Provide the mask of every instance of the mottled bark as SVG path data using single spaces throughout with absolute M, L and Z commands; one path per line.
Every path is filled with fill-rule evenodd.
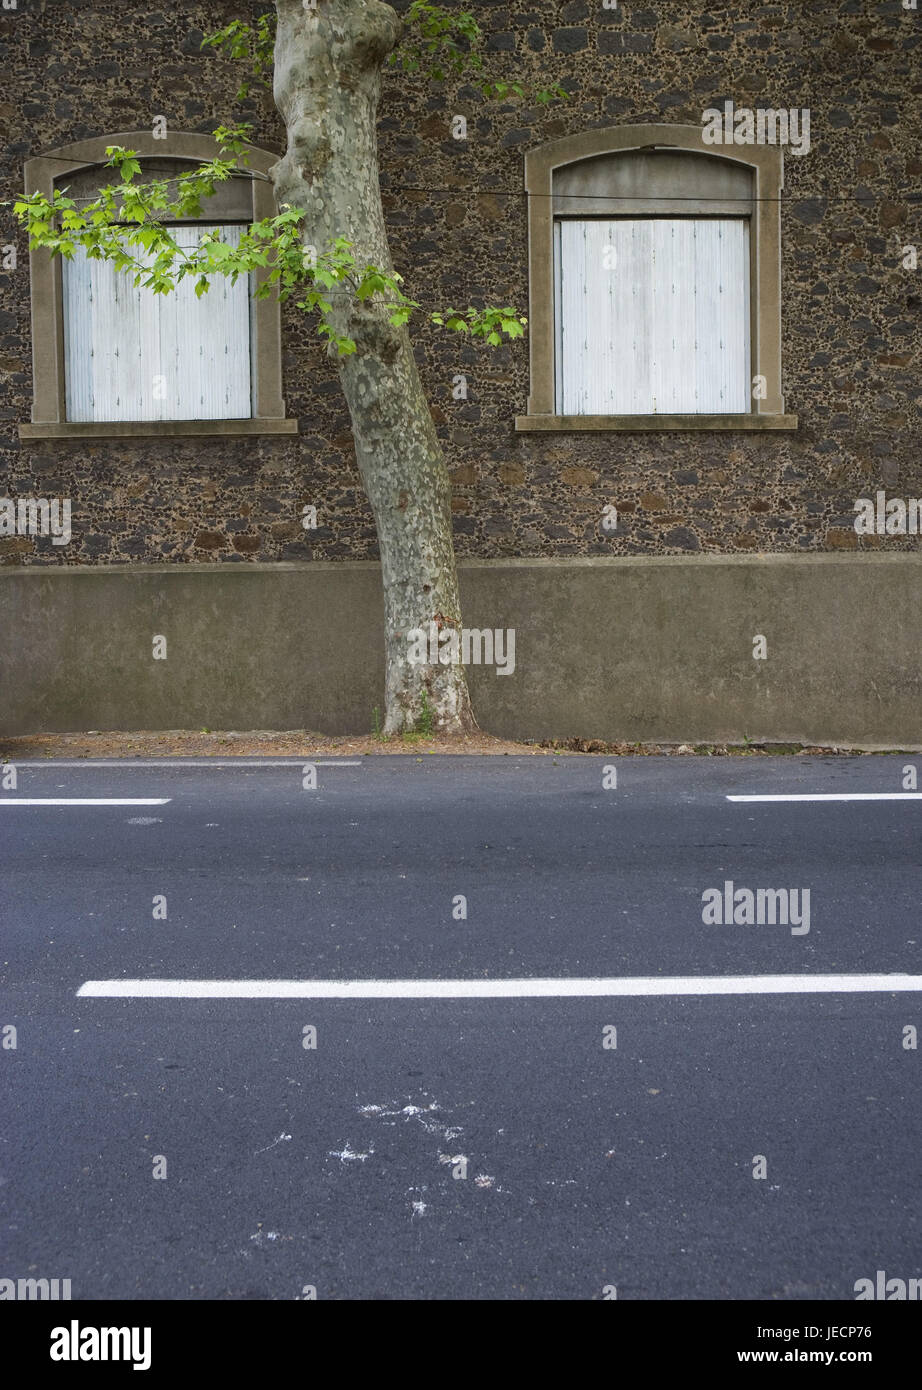
M 370 300 L 359 306 L 335 299 L 334 327 L 356 343 L 357 352 L 337 360 L 351 419 L 358 466 L 376 521 L 384 587 L 386 663 L 386 731 L 411 729 L 420 716 L 425 688 L 437 728 L 468 729 L 474 726 L 464 671 L 460 665 L 415 665 L 409 662 L 411 629 L 460 628 L 461 618 L 451 526 L 450 483 L 406 330 L 392 326 L 382 305 Z M 273 95 L 288 132 L 288 151 L 273 171 L 277 201 L 305 211 L 303 243 L 321 251 L 337 235 L 350 239 L 357 262 L 392 271 L 380 193 L 376 125 L 382 66 L 400 36 L 401 22 L 392 7 L 377 0 L 318 0 L 314 8 L 298 0 L 276 0 L 278 13 Z

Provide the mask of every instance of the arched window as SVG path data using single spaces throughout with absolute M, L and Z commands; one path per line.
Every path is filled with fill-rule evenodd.
M 780 353 L 780 151 L 750 146 L 724 156 L 704 147 L 699 127 L 656 125 L 595 131 L 554 141 L 528 154 L 531 386 L 527 415 L 516 420 L 518 429 L 795 428 L 796 418 L 784 415 Z
M 259 281 L 213 279 L 208 293 L 197 299 L 191 278 L 165 296 L 134 286 L 132 273 L 116 272 L 109 261 L 89 259 L 81 249 L 67 262 L 40 249 L 31 253 L 34 396 L 32 425 L 19 426 L 22 437 L 180 433 L 296 433 L 297 421 L 286 418 L 282 396 L 279 306 L 274 298 L 256 300 L 251 296 Z M 117 171 L 105 165 L 107 145 L 136 149 L 143 169 L 140 178 L 168 179 L 214 157 L 218 147 L 211 136 L 179 133 L 160 141 L 148 130 L 99 137 L 48 152 L 25 163 L 26 192 L 40 191 L 50 198 L 54 187 L 67 188 L 69 197 L 92 199 L 106 183 L 121 181 Z M 218 229 L 223 239 L 235 241 L 252 221 L 275 214 L 275 201 L 267 172 L 278 156 L 250 147 L 248 168 L 218 187 L 214 197 L 202 202 L 202 217 L 175 226 L 176 241 L 193 245 L 205 230 Z

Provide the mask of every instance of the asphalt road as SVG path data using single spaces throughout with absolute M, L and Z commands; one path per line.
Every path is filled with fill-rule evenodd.
M 297 1299 L 313 1287 L 319 1299 L 600 1299 L 615 1286 L 618 1299 L 850 1299 L 861 1277 L 922 1277 L 920 1053 L 904 1043 L 922 1021 L 920 992 L 750 993 L 632 997 L 528 997 L 529 980 L 922 974 L 922 800 L 729 802 L 730 794 L 901 793 L 908 757 L 704 759 L 402 757 L 317 767 L 317 788 L 302 786 L 302 765 L 110 766 L 18 765 L 17 786 L 0 794 L 0 1277 L 70 1278 L 73 1299 Z M 77 995 L 86 981 L 521 981 L 519 998 L 115 998 Z M 810 891 L 809 929 L 703 921 L 702 894 L 725 885 Z M 12 805 L 44 798 L 164 798 L 159 805 Z M 603 789 L 604 767 L 617 767 L 617 787 Z

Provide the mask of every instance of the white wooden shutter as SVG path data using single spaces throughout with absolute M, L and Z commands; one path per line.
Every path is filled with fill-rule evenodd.
M 165 420 L 245 418 L 251 417 L 249 279 L 243 275 L 234 286 L 227 277 L 213 276 L 208 292 L 197 300 L 192 276 L 184 279 L 166 296 L 133 284 L 134 271 L 117 273 L 110 262 L 90 259 L 80 250 L 63 264 L 67 419 L 74 421 Z M 223 239 L 237 245 L 242 227 L 194 225 L 173 227 L 174 238 L 181 247 L 193 247 L 206 231 L 220 230 Z
M 558 219 L 555 227 L 556 378 L 559 415 L 746 413 L 750 412 L 749 220 L 732 218 Z

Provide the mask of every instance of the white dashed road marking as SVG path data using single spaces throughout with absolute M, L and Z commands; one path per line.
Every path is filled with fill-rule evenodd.
M 167 804 L 172 798 L 17 798 L 0 798 L 0 805 L 13 805 L 34 807 L 39 806 L 156 806 Z
M 726 799 L 732 802 L 815 802 L 838 801 L 901 801 L 922 799 L 922 792 L 904 792 L 902 793 L 855 793 L 813 794 L 728 795 Z
M 908 992 L 922 992 L 922 975 L 894 974 L 804 974 L 796 975 L 643 977 L 581 979 L 571 978 L 472 980 L 156 980 L 119 979 L 86 981 L 77 991 L 79 997 L 149 998 L 376 999 L 454 999 L 588 997 L 650 997 L 724 995 Z
M 37 761 L 33 760 L 9 760 L 18 770 L 73 769 L 92 768 L 110 770 L 127 770 L 137 768 L 193 768 L 197 769 L 228 768 L 242 770 L 258 767 L 292 767 L 301 768 L 307 763 L 325 767 L 362 766 L 364 762 L 339 759 L 330 761 L 318 760 L 307 755 L 297 760 L 273 759 L 226 762 L 211 759 L 193 760 L 168 760 L 164 759 L 119 761 L 114 762 L 81 760 L 64 761 L 60 760 Z

